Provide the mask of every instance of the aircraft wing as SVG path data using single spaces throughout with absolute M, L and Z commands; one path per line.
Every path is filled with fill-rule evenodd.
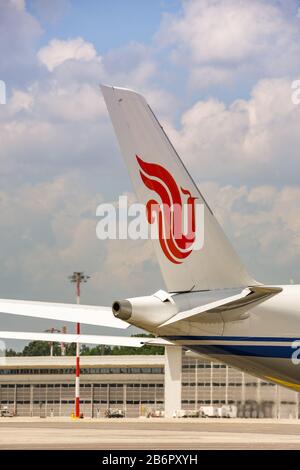
M 5 339 L 13 339 L 31 341 L 41 341 L 50 342 L 71 343 L 91 344 L 100 345 L 126 346 L 135 347 L 141 347 L 147 344 L 149 345 L 160 346 L 172 345 L 172 343 L 161 338 L 134 337 L 118 336 L 83 335 L 71 334 L 24 332 L 4 331 L 0 331 L 0 338 Z
M 128 328 L 130 325 L 114 316 L 111 307 L 104 307 L 70 304 L 53 303 L 33 301 L 14 300 L 4 299 L 0 299 L 0 312 L 7 314 L 26 316 L 38 318 L 80 323 L 92 325 L 124 329 Z

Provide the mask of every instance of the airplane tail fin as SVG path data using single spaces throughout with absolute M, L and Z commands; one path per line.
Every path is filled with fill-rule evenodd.
M 249 275 L 225 235 L 209 207 L 148 104 L 140 94 L 130 90 L 108 86 L 100 86 L 135 190 L 139 201 L 145 205 L 149 224 L 153 224 L 155 218 L 159 237 L 153 241 L 156 254 L 168 291 L 172 292 L 220 289 L 253 285 L 257 284 Z M 203 243 L 196 246 L 196 241 L 202 237 Z

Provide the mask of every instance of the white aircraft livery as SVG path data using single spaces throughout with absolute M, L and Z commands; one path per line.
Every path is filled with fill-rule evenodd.
M 78 322 L 88 324 L 124 328 L 134 325 L 154 334 L 155 338 L 134 338 L 88 335 L 70 335 L 11 332 L 0 332 L 2 338 L 36 339 L 48 341 L 54 341 L 141 346 L 146 343 L 161 345 L 178 345 L 277 384 L 300 391 L 300 286 L 295 285 L 269 286 L 256 281 L 250 276 L 229 242 L 211 210 L 145 99 L 135 91 L 109 86 L 101 86 L 109 114 L 139 202 L 145 205 L 146 215 L 149 226 L 156 224 L 158 234 L 152 241 L 166 287 L 152 295 L 115 301 L 112 308 L 0 299 L 0 311 L 11 314 Z M 198 223 L 196 215 L 199 204 L 203 209 L 203 223 Z M 195 246 L 200 234 L 203 239 L 203 245 Z M 181 208 L 185 208 L 185 225 L 183 221 Z

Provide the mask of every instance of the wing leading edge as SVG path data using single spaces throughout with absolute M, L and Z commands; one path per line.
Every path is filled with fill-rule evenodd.
M 45 319 L 49 319 L 63 321 L 80 323 L 92 325 L 123 329 L 127 329 L 130 325 L 114 316 L 111 307 L 105 307 L 71 304 L 53 303 L 32 301 L 0 299 L 0 312 L 6 314 L 10 314 Z

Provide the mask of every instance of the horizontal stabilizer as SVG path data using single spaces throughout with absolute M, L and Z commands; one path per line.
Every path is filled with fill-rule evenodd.
M 282 288 L 278 287 L 259 286 L 255 286 L 243 289 L 240 293 L 223 298 L 191 309 L 180 312 L 159 326 L 160 328 L 172 325 L 181 321 L 187 321 L 194 322 L 201 321 L 201 315 L 209 313 L 222 313 L 223 320 L 226 321 L 224 314 L 248 306 L 250 309 L 251 304 L 264 300 L 282 291 Z M 234 316 L 230 315 L 230 320 L 235 320 Z M 240 317 L 240 312 L 237 312 L 237 317 Z
M 107 345 L 117 346 L 140 347 L 144 345 L 163 346 L 172 345 L 172 343 L 161 338 L 132 337 L 120 336 L 81 335 L 71 334 L 43 333 L 29 332 L 0 331 L 0 338 L 5 339 L 13 339 L 31 341 L 60 342 L 58 343 L 79 343 L 84 344 Z
M 37 318 L 57 320 L 67 322 L 73 322 L 99 326 L 123 329 L 128 328 L 129 324 L 117 318 L 113 315 L 111 307 L 104 307 L 70 304 L 53 303 L 33 301 L 14 300 L 4 299 L 0 299 L 0 312 L 7 314 L 26 316 Z
M 102 345 L 129 346 L 136 347 L 141 347 L 144 343 L 138 338 L 133 338 L 114 336 L 83 335 L 69 334 L 43 333 L 27 332 L 22 332 L 4 331 L 0 333 L 0 338 L 5 339 L 12 339 L 32 341 L 58 342 L 63 343 L 74 343 Z

